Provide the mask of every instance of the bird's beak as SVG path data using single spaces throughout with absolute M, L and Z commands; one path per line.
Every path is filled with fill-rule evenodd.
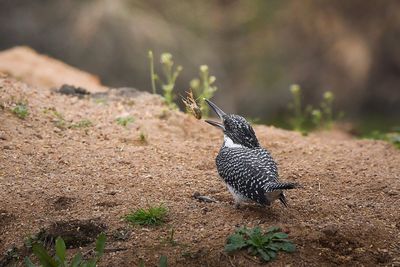
M 212 102 L 206 99 L 205 100 L 207 103 L 214 111 L 223 122 L 223 116 L 226 114 L 221 109 Z M 223 130 L 225 130 L 223 123 L 219 122 L 217 122 L 209 120 L 204 120 L 208 123 L 214 126 Z

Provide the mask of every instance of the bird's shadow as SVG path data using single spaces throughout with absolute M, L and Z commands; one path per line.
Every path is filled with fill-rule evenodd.
M 278 210 L 279 207 L 273 206 L 265 206 L 253 204 L 248 203 L 250 204 L 242 204 L 240 207 L 236 208 L 232 203 L 232 208 L 233 208 L 238 212 L 242 214 L 246 219 L 247 215 L 249 219 L 252 219 L 257 218 L 261 220 L 266 222 L 271 221 L 275 221 L 280 220 L 282 214 L 282 210 Z

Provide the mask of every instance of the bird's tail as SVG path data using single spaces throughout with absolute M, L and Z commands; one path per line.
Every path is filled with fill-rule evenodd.
M 289 182 L 269 182 L 264 185 L 264 190 L 267 192 L 272 192 L 278 190 L 285 190 L 299 188 L 301 187 L 301 185 L 297 183 Z

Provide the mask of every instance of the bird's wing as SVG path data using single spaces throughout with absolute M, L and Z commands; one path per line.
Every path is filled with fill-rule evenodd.
M 266 184 L 277 181 L 277 169 L 275 163 L 267 151 L 262 149 L 250 149 L 241 147 L 239 148 L 222 148 L 217 158 L 217 168 L 220 175 L 227 183 L 244 196 L 262 204 L 266 204 L 265 193 L 265 188 Z
M 253 153 L 257 155 L 259 160 L 258 161 L 254 163 L 255 167 L 263 169 L 267 172 L 271 172 L 273 177 L 275 177 L 275 181 L 277 181 L 279 176 L 278 175 L 278 171 L 277 166 L 270 153 L 266 150 L 262 148 L 258 148 L 253 150 Z

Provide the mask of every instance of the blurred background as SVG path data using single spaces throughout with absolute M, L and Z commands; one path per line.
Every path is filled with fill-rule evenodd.
M 302 87 L 302 103 L 318 105 L 325 91 L 332 91 L 335 96 L 334 109 L 345 113 L 345 120 L 352 122 L 354 132 L 377 130 L 387 131 L 400 123 L 400 1 L 392 0 L 383 1 L 363 0 L 342 1 L 282 0 L 213 0 L 195 1 L 173 0 L 168 1 L 156 0 L 0 0 L 0 50 L 19 45 L 26 45 L 74 66 L 99 76 L 104 84 L 114 87 L 128 86 L 151 92 L 151 87 L 147 54 L 149 49 L 154 50 L 156 70 L 159 71 L 159 56 L 163 51 L 173 54 L 175 63 L 183 66 L 183 70 L 177 81 L 177 89 L 181 94 L 188 89 L 190 80 L 198 75 L 200 65 L 208 64 L 211 74 L 217 77 L 216 84 L 219 88 L 214 97 L 215 102 L 228 112 L 235 112 L 267 124 L 284 125 L 288 110 L 288 104 L 292 98 L 289 88 L 294 82 Z

